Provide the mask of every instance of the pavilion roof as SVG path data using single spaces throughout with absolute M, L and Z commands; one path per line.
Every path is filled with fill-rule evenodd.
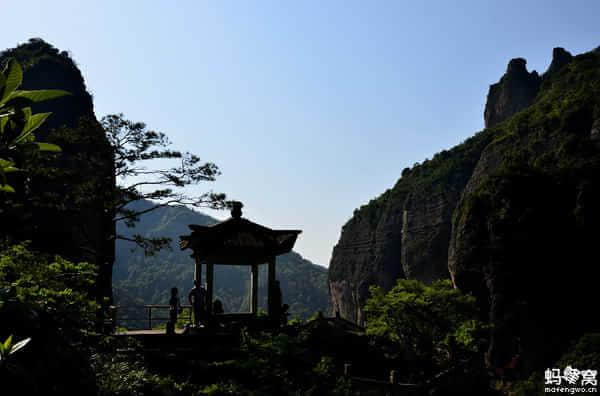
M 194 255 L 204 261 L 216 264 L 247 265 L 266 262 L 274 257 L 291 251 L 301 230 L 274 230 L 245 219 L 241 217 L 241 203 L 232 210 L 232 217 L 228 219 L 210 226 L 188 225 L 193 232 L 189 235 L 180 236 L 180 246 L 181 250 L 189 248 L 194 251 Z

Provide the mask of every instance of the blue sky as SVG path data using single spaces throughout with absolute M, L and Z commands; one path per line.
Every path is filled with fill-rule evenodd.
M 303 229 L 295 250 L 319 264 L 327 265 L 343 224 L 352 216 L 353 210 L 394 185 L 402 169 L 456 144 L 483 128 L 483 109 L 489 85 L 500 79 L 510 58 L 526 57 L 529 70 L 544 71 L 551 60 L 552 47 L 561 46 L 575 54 L 600 46 L 599 1 L 388 1 L 38 1 L 28 0 L 3 8 L 2 49 L 39 36 L 62 50 L 68 50 L 82 70 L 89 90 L 93 93 L 97 117 L 118 112 L 168 134 L 176 148 L 191 151 L 219 165 L 223 173 L 217 182 L 196 187 L 198 192 L 213 189 L 245 202 L 244 216 L 270 227 Z M 225 212 L 208 213 L 223 219 Z

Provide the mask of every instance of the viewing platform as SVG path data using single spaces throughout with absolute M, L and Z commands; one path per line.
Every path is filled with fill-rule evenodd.
M 189 295 L 190 300 L 194 305 L 175 305 L 178 312 L 174 313 L 171 305 L 161 304 L 112 306 L 112 313 L 107 325 L 118 339 L 133 338 L 141 343 L 145 352 L 156 352 L 160 354 L 188 353 L 207 355 L 225 350 L 233 354 L 242 341 L 246 331 L 252 332 L 278 328 L 287 322 L 287 305 L 282 303 L 282 295 L 276 275 L 276 257 L 291 251 L 301 230 L 274 230 L 242 218 L 242 202 L 232 202 L 231 218 L 210 226 L 190 225 L 191 234 L 181 236 L 180 249 L 191 249 L 195 266 L 193 288 Z M 250 276 L 248 312 L 224 313 L 220 304 L 214 297 L 214 265 L 240 265 L 249 267 Z M 258 269 L 260 264 L 267 264 L 267 315 L 258 315 Z M 172 299 L 180 300 L 177 289 L 172 288 Z M 202 283 L 203 267 L 205 271 L 206 289 Z M 123 351 L 128 348 L 125 341 Z

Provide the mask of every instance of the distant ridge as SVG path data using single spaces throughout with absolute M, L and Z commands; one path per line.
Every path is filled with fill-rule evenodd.
M 124 241 L 117 241 L 116 252 L 116 260 L 113 273 L 113 287 L 116 303 L 124 305 L 141 304 L 167 304 L 170 287 L 178 287 L 183 297 L 192 286 L 194 266 L 193 261 L 189 256 L 189 251 L 180 251 L 178 244 L 180 235 L 189 234 L 188 224 L 210 225 L 219 221 L 209 216 L 183 207 L 165 207 L 143 215 L 135 228 L 128 228 L 120 223 L 117 232 L 128 236 L 137 233 L 147 236 L 160 236 L 172 238 L 171 250 L 165 250 L 152 257 L 145 257 L 141 250 L 132 251 L 132 244 Z M 290 313 L 292 317 L 306 318 L 318 311 L 326 311 L 328 302 L 327 275 L 327 268 L 312 263 L 294 251 L 277 258 L 277 276 L 281 283 L 284 302 L 290 305 Z M 223 303 L 227 312 L 242 312 L 248 310 L 248 292 L 249 272 L 246 267 L 236 266 L 216 266 L 215 271 L 215 298 L 219 298 Z M 266 274 L 261 267 L 259 287 L 259 307 L 266 308 Z M 151 206 L 150 201 L 140 201 L 131 206 L 137 211 Z

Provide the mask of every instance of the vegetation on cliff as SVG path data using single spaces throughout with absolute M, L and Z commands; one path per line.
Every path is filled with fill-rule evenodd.
M 592 301 L 598 298 L 594 279 L 581 275 L 590 271 L 590 265 L 599 258 L 593 236 L 600 225 L 600 213 L 596 204 L 600 198 L 600 157 L 594 129 L 600 114 L 600 54 L 596 51 L 577 56 L 552 75 L 546 75 L 533 105 L 494 127 L 494 139 L 484 150 L 478 168 L 454 213 L 453 238 L 450 245 L 449 267 L 457 287 L 475 294 L 488 312 L 493 329 L 490 347 L 487 354 L 488 363 L 495 367 L 503 366 L 518 354 L 523 373 L 539 370 L 566 352 L 569 344 L 586 332 L 598 331 L 600 323 L 597 317 L 589 315 L 585 304 L 572 306 L 567 300 Z M 551 323 L 558 311 L 584 319 L 571 323 Z
M 81 72 L 68 52 L 59 50 L 50 44 L 39 38 L 34 38 L 14 48 L 7 49 L 0 53 L 0 64 L 4 64 L 10 58 L 17 60 L 23 67 L 24 76 L 21 88 L 25 90 L 38 89 L 59 89 L 67 91 L 71 95 L 58 98 L 51 102 L 34 104 L 32 108 L 33 112 L 51 112 L 54 114 L 47 120 L 45 130 L 40 135 L 41 140 L 46 141 L 44 132 L 48 132 L 53 128 L 62 126 L 75 127 L 81 117 L 94 117 L 92 98 L 91 94 L 87 91 Z
M 488 103 L 496 111 L 493 125 L 458 145 L 404 171 L 394 187 L 358 210 L 344 228 L 330 267 L 330 286 L 343 285 L 357 299 L 332 298 L 332 304 L 346 303 L 346 316 L 353 320 L 352 311 L 363 309 L 369 296 L 363 283 L 393 287 L 383 281 L 397 266 L 401 277 L 432 280 L 432 276 L 424 276 L 422 268 L 440 278 L 451 276 L 456 287 L 475 296 L 483 321 L 490 325 L 489 342 L 484 349 L 487 366 L 501 371 L 510 366 L 521 379 L 556 362 L 574 340 L 589 332 L 598 332 L 600 324 L 585 303 L 572 305 L 571 301 L 595 301 L 599 297 L 593 278 L 587 276 L 598 256 L 593 238 L 600 224 L 600 212 L 595 204 L 600 198 L 600 143 L 600 54 L 598 50 L 573 57 L 562 49 L 555 49 L 553 62 L 547 72 L 540 76 L 531 74 L 536 81 L 521 106 L 504 108 L 497 103 Z M 509 100 L 515 93 L 512 77 L 502 79 L 488 100 Z M 375 253 L 361 261 L 351 256 L 357 234 L 365 241 L 363 250 Z M 507 72 L 527 73 L 524 60 L 516 60 Z M 444 272 L 435 273 L 431 260 L 444 264 Z M 555 321 L 559 317 L 581 318 L 574 321 Z
M 91 96 L 87 91 L 82 75 L 75 63 L 66 52 L 62 52 L 40 39 L 31 39 L 26 43 L 0 53 L 0 63 L 15 58 L 23 67 L 22 90 L 64 90 L 71 94 L 30 105 L 32 114 L 52 113 L 36 131 L 36 138 L 41 141 L 58 145 L 62 150 L 60 155 L 44 156 L 28 151 L 16 158 L 18 167 L 25 171 L 11 176 L 18 186 L 16 194 L 5 203 L 11 208 L 3 212 L 2 227 L 14 241 L 31 240 L 31 248 L 38 251 L 60 255 L 74 262 L 87 261 L 98 266 L 98 282 L 94 285 L 98 301 L 110 296 L 110 276 L 114 253 L 114 244 L 110 242 L 112 232 L 110 211 L 106 211 L 106 204 L 114 186 L 114 181 L 111 177 L 114 158 L 103 130 L 95 118 Z
M 590 305 L 598 296 L 594 278 L 588 275 L 597 259 L 595 235 L 600 225 L 600 155 L 600 53 L 596 51 L 572 58 L 562 53 L 546 74 L 536 77 L 536 94 L 531 105 L 485 129 L 461 144 L 405 171 L 395 186 L 359 210 L 345 228 L 367 228 L 345 253 L 355 256 L 360 243 L 368 245 L 364 261 L 353 260 L 351 269 L 333 265 L 329 279 L 358 283 L 348 292 L 364 310 L 366 331 L 342 318 L 317 317 L 269 331 L 250 321 L 223 334 L 216 330 L 197 351 L 167 343 L 155 348 L 101 334 L 109 293 L 114 243 L 114 153 L 102 127 L 92 115 L 91 99 L 72 60 L 39 39 L 2 54 L 15 56 L 26 65 L 24 84 L 42 88 L 73 88 L 72 109 L 59 108 L 59 125 L 46 124 L 40 135 L 64 148 L 60 158 L 44 158 L 33 153 L 17 160 L 29 179 L 15 182 L 15 192 L 2 191 L 1 223 L 11 234 L 0 251 L 0 340 L 32 340 L 0 366 L 3 392 L 37 395 L 92 394 L 105 395 L 334 394 L 366 394 L 359 377 L 370 377 L 367 394 L 389 389 L 389 370 L 396 370 L 400 380 L 418 383 L 419 389 L 434 394 L 494 394 L 491 383 L 502 393 L 533 394 L 542 392 L 541 368 L 573 365 L 583 369 L 596 369 L 599 363 L 598 322 Z M 125 245 L 117 245 L 116 294 L 120 303 L 165 303 L 170 287 L 190 288 L 192 276 L 191 260 L 175 246 L 161 251 L 150 260 L 141 252 L 132 254 Z M 164 207 L 136 216 L 154 205 L 135 191 L 124 189 L 134 203 L 124 206 L 135 221 L 117 230 L 129 238 L 174 238 L 189 233 L 188 224 L 210 224 L 216 220 L 185 208 Z M 283 256 L 278 266 L 285 301 L 291 303 L 290 311 L 303 319 L 326 305 L 325 271 L 293 253 Z M 217 293 L 228 311 L 245 310 L 246 275 L 237 269 L 216 270 Z M 421 277 L 428 282 L 392 278 L 388 272 L 392 266 L 401 267 L 394 275 Z M 22 112 L 28 126 L 36 109 Z M 144 160 L 144 151 L 123 151 Z M 165 135 L 151 134 L 149 141 L 161 141 Z M 432 261 L 429 273 L 416 268 Z M 494 91 L 502 97 L 504 78 Z M 144 125 L 126 125 L 143 132 Z M 175 178 L 169 180 L 175 185 L 187 184 Z M 452 280 L 432 281 L 450 275 Z M 48 83 L 40 75 L 53 76 Z

